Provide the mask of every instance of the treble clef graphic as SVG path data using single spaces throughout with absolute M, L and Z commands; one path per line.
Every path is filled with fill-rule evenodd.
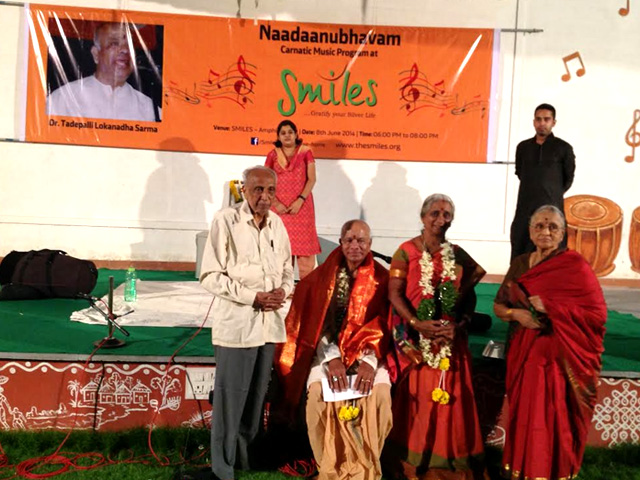
M 242 100 L 245 104 L 247 101 L 247 94 L 252 92 L 252 89 L 255 82 L 250 78 L 249 73 L 246 67 L 246 63 L 242 55 L 239 55 L 237 63 L 237 70 L 241 75 L 241 79 L 237 80 L 234 84 L 234 89 L 236 92 L 238 99 L 242 95 Z
M 625 140 L 628 145 L 632 147 L 632 154 L 625 157 L 625 161 L 630 163 L 634 161 L 635 157 L 635 148 L 640 146 L 640 132 L 636 131 L 636 127 L 640 121 L 640 110 L 636 109 L 634 112 L 634 118 L 633 123 L 627 132 Z
M 411 68 L 410 72 L 409 77 L 401 80 L 402 81 L 406 81 L 401 88 L 401 98 L 408 103 L 406 103 L 406 109 L 410 111 L 413 103 L 413 108 L 415 110 L 416 102 L 420 96 L 419 90 L 413 86 L 414 82 L 417 80 L 419 72 L 418 67 L 416 63 L 414 63 Z M 408 89 L 408 92 L 404 91 Z

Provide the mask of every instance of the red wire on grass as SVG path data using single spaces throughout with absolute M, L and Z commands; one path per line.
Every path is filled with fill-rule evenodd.
M 295 477 L 302 477 L 307 478 L 313 476 L 317 471 L 317 465 L 314 459 L 307 460 L 296 460 L 285 465 L 279 468 L 278 471 L 287 475 Z
M 150 455 L 134 457 L 133 452 L 129 459 L 117 461 L 96 452 L 81 453 L 79 454 L 68 452 L 61 454 L 61 450 L 76 427 L 78 419 L 77 411 L 80 406 L 76 405 L 73 425 L 59 445 L 51 455 L 36 457 L 22 461 L 15 468 L 15 474 L 9 477 L 5 477 L 0 480 L 10 480 L 19 476 L 28 479 L 40 479 L 49 478 L 69 471 L 72 467 L 79 470 L 89 470 L 109 465 L 121 463 L 136 463 L 150 465 L 149 461 L 144 459 L 153 457 L 161 466 L 171 466 L 171 461 L 167 456 L 159 457 L 153 448 L 151 438 L 154 424 L 159 412 L 157 409 L 152 418 L 148 436 L 148 446 L 150 450 Z M 197 331 L 181 344 L 173 353 L 168 361 L 165 374 L 162 380 L 164 382 L 171 366 L 177 354 L 201 332 L 208 318 L 213 304 L 212 300 L 204 319 Z M 83 370 L 86 375 L 88 365 L 93 357 L 110 337 L 105 337 L 90 354 L 83 365 Z M 4 469 L 13 467 L 0 443 L 0 468 Z M 56 470 L 44 473 L 34 473 L 35 470 L 45 465 L 57 465 L 62 465 Z M 78 465 L 77 460 L 85 458 L 95 458 L 96 462 L 90 465 Z M 206 450 L 189 460 L 200 459 L 206 452 Z M 104 301 L 100 300 L 108 310 L 108 314 L 112 316 L 112 312 Z M 186 464 L 187 460 L 183 456 L 179 464 Z M 71 459 L 64 455 L 71 455 Z
M 20 462 L 16 467 L 16 475 L 2 480 L 6 480 L 20 476 L 33 479 L 49 478 L 59 474 L 64 473 L 73 465 L 71 460 L 58 454 L 70 436 L 77 423 L 78 418 L 77 414 L 78 408 L 77 404 L 74 413 L 74 424 L 56 449 L 53 454 L 45 456 L 31 458 Z M 59 463 L 63 466 L 56 471 L 39 474 L 32 473 L 33 470 L 43 465 L 50 465 Z M 106 337 L 93 350 L 88 357 L 83 366 L 83 372 L 85 372 L 89 363 L 98 350 L 101 348 L 107 339 Z M 8 459 L 0 443 L 0 451 L 2 452 L 0 458 L 0 467 L 5 468 L 10 467 Z M 101 455 L 97 453 L 89 455 Z
M 213 303 L 213 298 L 202 323 L 195 333 L 193 334 L 178 347 L 173 353 L 168 361 L 161 384 L 162 382 L 163 386 L 174 359 L 180 351 L 198 335 L 204 327 L 209 316 Z M 148 446 L 152 455 L 160 464 L 165 466 L 171 463 L 163 463 L 157 455 L 152 445 L 151 438 L 156 419 L 159 413 L 159 408 L 154 413 L 154 415 L 151 420 L 148 436 Z
M 38 457 L 26 460 L 17 465 L 16 472 L 21 477 L 29 479 L 36 479 L 49 478 L 68 471 L 71 465 L 71 461 L 66 457 L 59 455 L 48 455 L 50 456 Z M 32 472 L 43 465 L 54 465 L 59 464 L 62 466 L 57 470 L 40 474 Z

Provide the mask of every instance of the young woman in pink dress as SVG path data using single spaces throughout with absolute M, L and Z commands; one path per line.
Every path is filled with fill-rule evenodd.
M 275 171 L 277 175 L 276 197 L 272 209 L 282 218 L 289 236 L 294 263 L 297 258 L 300 280 L 312 271 L 315 265 L 315 255 L 321 252 L 315 224 L 315 213 L 312 190 L 316 182 L 315 160 L 309 147 L 302 144 L 296 125 L 289 120 L 284 120 L 277 126 L 277 140 L 274 148 L 267 156 L 265 165 Z

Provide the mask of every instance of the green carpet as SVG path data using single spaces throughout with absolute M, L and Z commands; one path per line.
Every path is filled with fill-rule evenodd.
M 87 307 L 87 302 L 82 300 L 52 299 L 48 300 L 8 301 L 0 302 L 0 328 L 3 333 L 0 339 L 0 352 L 43 353 L 57 353 L 87 355 L 93 350 L 93 342 L 104 337 L 108 327 L 71 322 L 68 318 L 72 312 Z M 603 371 L 640 372 L 640 319 L 631 315 L 609 311 L 603 363 Z M 169 356 L 195 332 L 195 328 L 161 327 L 128 327 L 131 336 L 125 338 L 126 346 L 116 349 L 101 349 L 100 355 L 129 356 Z M 491 329 L 482 334 L 471 335 L 469 342 L 474 358 L 480 358 L 483 350 L 489 340 L 504 341 L 508 325 L 494 317 Z M 210 338 L 210 330 L 205 329 L 180 352 L 179 356 L 213 356 Z M 141 270 L 137 272 L 140 279 L 150 281 L 195 281 L 193 272 L 167 272 Z M 477 311 L 492 315 L 493 299 L 498 288 L 497 284 L 482 283 L 476 288 L 478 299 Z M 100 269 L 97 285 L 92 293 L 99 298 L 108 292 L 108 278 L 113 275 L 116 286 L 124 281 L 125 271 Z M 117 330 L 114 336 L 124 338 Z
M 88 307 L 88 302 L 84 300 L 62 299 L 45 300 L 5 301 L 0 302 L 0 328 L 3 333 L 0 339 L 0 352 L 7 352 L 65 354 L 89 354 L 94 350 L 93 342 L 107 336 L 107 327 L 69 321 L 70 313 Z M 101 349 L 99 355 L 128 356 L 169 356 L 197 330 L 193 328 L 167 327 L 126 327 L 131 336 L 125 337 L 116 330 L 114 337 L 125 339 L 126 345 L 116 349 Z M 184 349 L 179 352 L 179 356 L 213 356 L 210 329 L 203 329 Z M 194 272 L 167 272 L 138 270 L 138 279 L 150 281 L 195 281 Z M 108 294 L 109 276 L 113 276 L 116 287 L 124 282 L 125 270 L 100 269 L 97 284 L 92 293 L 96 298 Z
M 640 372 L 640 319 L 630 314 L 625 314 L 609 310 L 606 326 L 606 332 L 604 342 L 603 371 L 630 372 Z M 508 325 L 493 315 L 493 303 L 499 284 L 481 283 L 476 288 L 478 300 L 476 311 L 492 315 L 493 319 L 491 329 L 483 334 L 477 334 L 470 336 L 469 343 L 474 358 L 480 357 L 485 346 L 489 340 L 505 341 Z

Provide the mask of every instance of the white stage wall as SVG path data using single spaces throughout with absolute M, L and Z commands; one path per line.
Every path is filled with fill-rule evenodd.
M 640 70 L 640 7 L 632 4 L 629 14 L 622 17 L 618 11 L 626 2 L 591 0 L 470 0 L 437 1 L 399 0 L 257 0 L 241 1 L 242 18 L 357 24 L 542 29 L 544 33 L 501 33 L 500 85 L 495 103 L 498 128 L 495 163 L 487 165 L 337 160 L 317 159 L 318 181 L 315 189 L 318 235 L 335 242 L 342 222 L 362 215 L 373 227 L 375 249 L 390 256 L 400 242 L 418 233 L 420 201 L 434 191 L 449 194 L 456 202 L 456 217 L 448 238 L 462 245 L 490 274 L 506 273 L 510 250 L 508 233 L 515 206 L 518 184 L 512 163 L 517 142 L 533 135 L 533 108 L 544 101 L 557 107 L 556 135 L 572 143 L 577 159 L 575 182 L 567 195 L 588 194 L 610 198 L 623 209 L 622 242 L 611 278 L 640 278 L 631 268 L 628 248 L 631 212 L 640 205 L 640 156 L 631 164 L 623 159 L 632 152 L 624 140 L 636 109 L 640 109 Z M 0 141 L 0 257 L 15 249 L 59 248 L 82 258 L 113 260 L 195 261 L 195 234 L 207 228 L 213 213 L 226 203 L 225 185 L 246 167 L 264 162 L 261 157 L 160 152 L 124 149 L 18 143 Z M 24 27 L 19 7 L 0 6 L 0 138 L 18 139 L 22 123 L 18 102 L 24 85 Z M 44 1 L 50 4 L 236 17 L 238 0 L 130 1 Z M 578 78 L 571 62 L 572 79 L 565 83 L 560 78 L 565 72 L 562 58 L 579 50 L 587 73 Z

